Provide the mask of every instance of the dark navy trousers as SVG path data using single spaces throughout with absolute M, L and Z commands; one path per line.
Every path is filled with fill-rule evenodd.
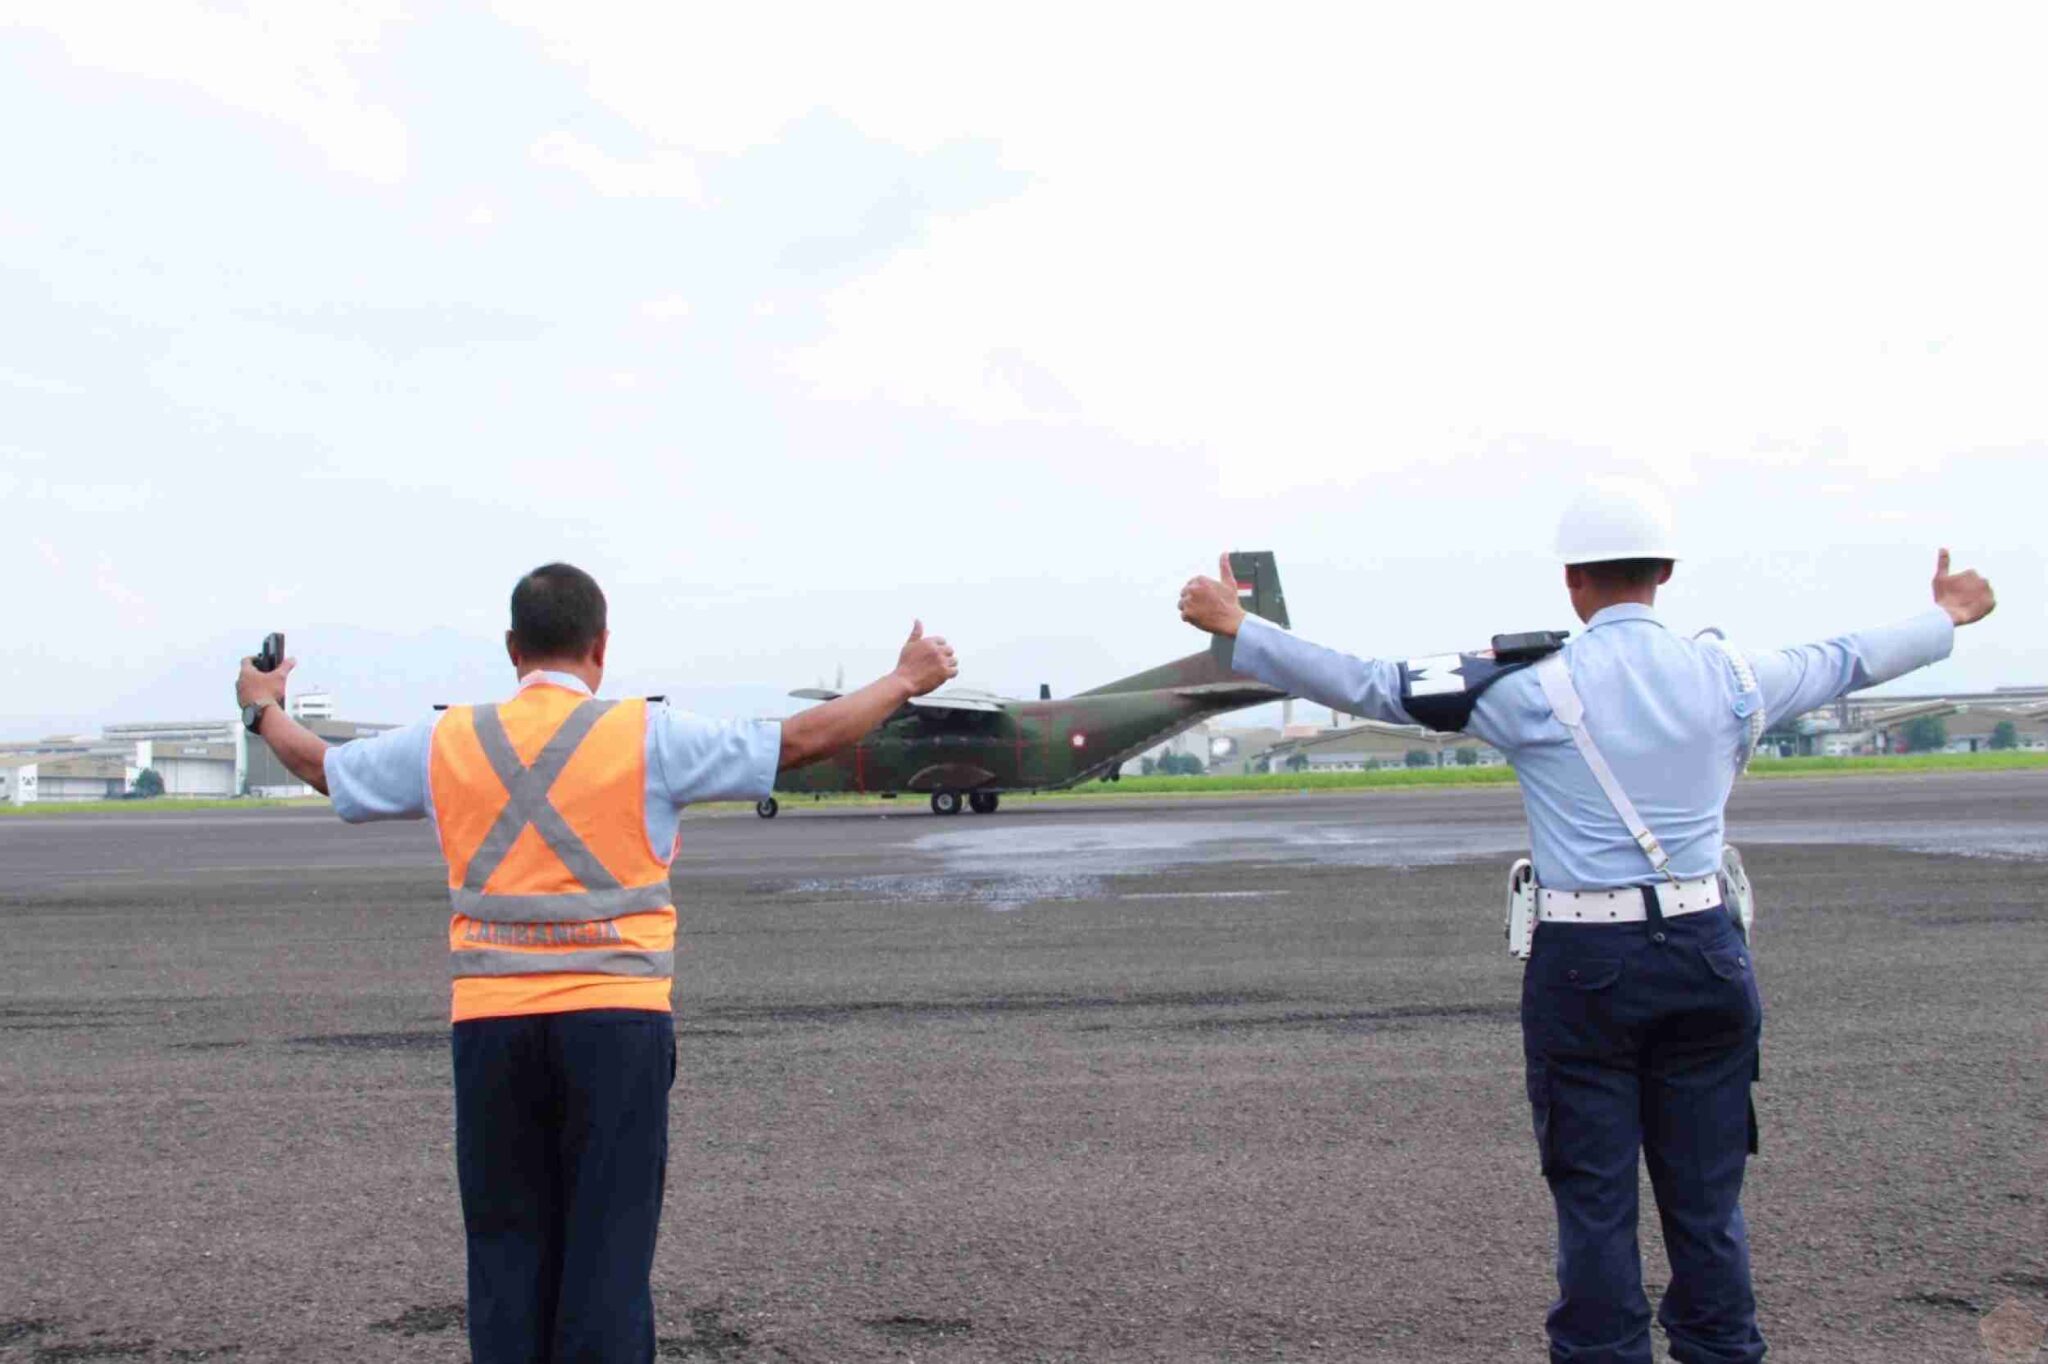
M 465 1021 L 453 1025 L 457 1163 L 467 1241 L 470 1340 L 474 1364 L 644 1364 L 654 1358 L 655 1336 L 650 1277 L 664 1192 L 668 1142 L 668 1098 L 675 1071 L 674 1019 L 665 1011 L 597 1010 Z
M 1750 1087 L 1758 1075 L 1762 1011 L 1749 951 L 1726 908 L 1663 919 L 1651 890 L 1643 891 L 1649 922 L 1612 925 L 1541 923 L 1525 973 L 1522 1012 L 1527 1083 L 1543 1170 L 1556 1204 L 1558 1295 L 1547 1320 L 1553 1364 L 1652 1364 L 1652 1342 L 1637 1239 L 1639 1153 L 1650 1175 L 1670 1261 L 1670 1281 L 1657 1314 L 1678 1364 L 1755 1364 L 1767 1350 L 1758 1329 L 1740 1196 L 1746 1162 L 1757 1141 Z

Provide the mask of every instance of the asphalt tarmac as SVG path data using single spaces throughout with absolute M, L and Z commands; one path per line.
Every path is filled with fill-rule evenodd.
M 662 1359 L 722 1361 L 1541 1361 L 1552 1227 L 1523 1095 L 1516 967 L 1500 948 L 1499 880 L 1524 834 L 1511 788 L 1169 802 L 1045 803 L 941 820 L 917 807 L 689 817 L 675 879 L 683 924 L 669 1197 L 656 1276 Z M 420 824 L 351 829 L 311 812 L 0 819 L 0 1360 L 462 1360 L 464 1276 L 447 1055 L 444 897 L 431 832 Z M 1985 1321 L 2048 1321 L 2048 773 L 1748 782 L 1731 820 L 1767 906 L 1755 950 L 1767 1004 L 1762 1145 L 1747 1199 L 1766 1331 L 1781 1361 L 1986 1361 Z M 1643 1237 L 1653 1294 L 1665 1276 L 1646 1189 Z

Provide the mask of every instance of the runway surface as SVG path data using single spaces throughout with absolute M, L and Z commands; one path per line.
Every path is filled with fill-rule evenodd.
M 941 820 L 916 807 L 687 818 L 675 880 L 683 921 L 670 1189 L 656 1280 L 663 1358 L 725 1361 L 1490 1361 L 1542 1359 L 1552 1229 L 1523 1096 L 1516 967 L 1501 950 L 1497 883 L 1524 836 L 1512 788 L 1164 802 L 1047 803 Z M 0 1360 L 463 1360 L 463 1271 L 446 1043 L 445 902 L 431 831 L 419 824 L 350 829 L 310 812 L 0 819 Z M 1748 782 L 1731 817 L 1767 905 L 1756 952 L 1767 1005 L 1762 1144 L 1748 1199 L 1766 1331 L 1783 1361 L 1987 1361 L 1981 1322 L 1998 1308 L 2048 1321 L 2048 773 Z M 1642 1229 L 1653 1293 L 1663 1284 L 1654 1217 Z

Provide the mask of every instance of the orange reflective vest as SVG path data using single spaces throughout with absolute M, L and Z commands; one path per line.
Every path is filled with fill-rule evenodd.
M 429 767 L 431 792 L 454 910 L 450 923 L 454 1020 L 610 1008 L 669 1011 L 676 919 L 669 888 L 668 861 L 649 844 L 645 815 L 645 701 L 603 701 L 545 681 L 530 685 L 501 705 L 451 707 L 434 728 Z

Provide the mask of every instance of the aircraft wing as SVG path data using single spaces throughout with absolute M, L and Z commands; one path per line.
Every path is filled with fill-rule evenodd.
M 1210 700 L 1239 701 L 1249 703 L 1283 698 L 1289 693 L 1262 683 L 1247 681 L 1224 681 L 1220 682 L 1188 685 L 1172 688 L 1173 694 Z
M 1000 713 L 1004 707 L 998 702 L 986 699 L 934 694 L 910 698 L 908 704 L 913 707 L 926 709 L 955 710 Z
M 930 709 L 1000 713 L 1004 707 L 996 700 L 972 697 L 945 695 L 927 695 L 911 698 L 908 704 L 913 707 Z M 823 688 L 800 688 L 787 693 L 791 698 L 819 701 L 831 701 L 839 698 L 843 693 Z

